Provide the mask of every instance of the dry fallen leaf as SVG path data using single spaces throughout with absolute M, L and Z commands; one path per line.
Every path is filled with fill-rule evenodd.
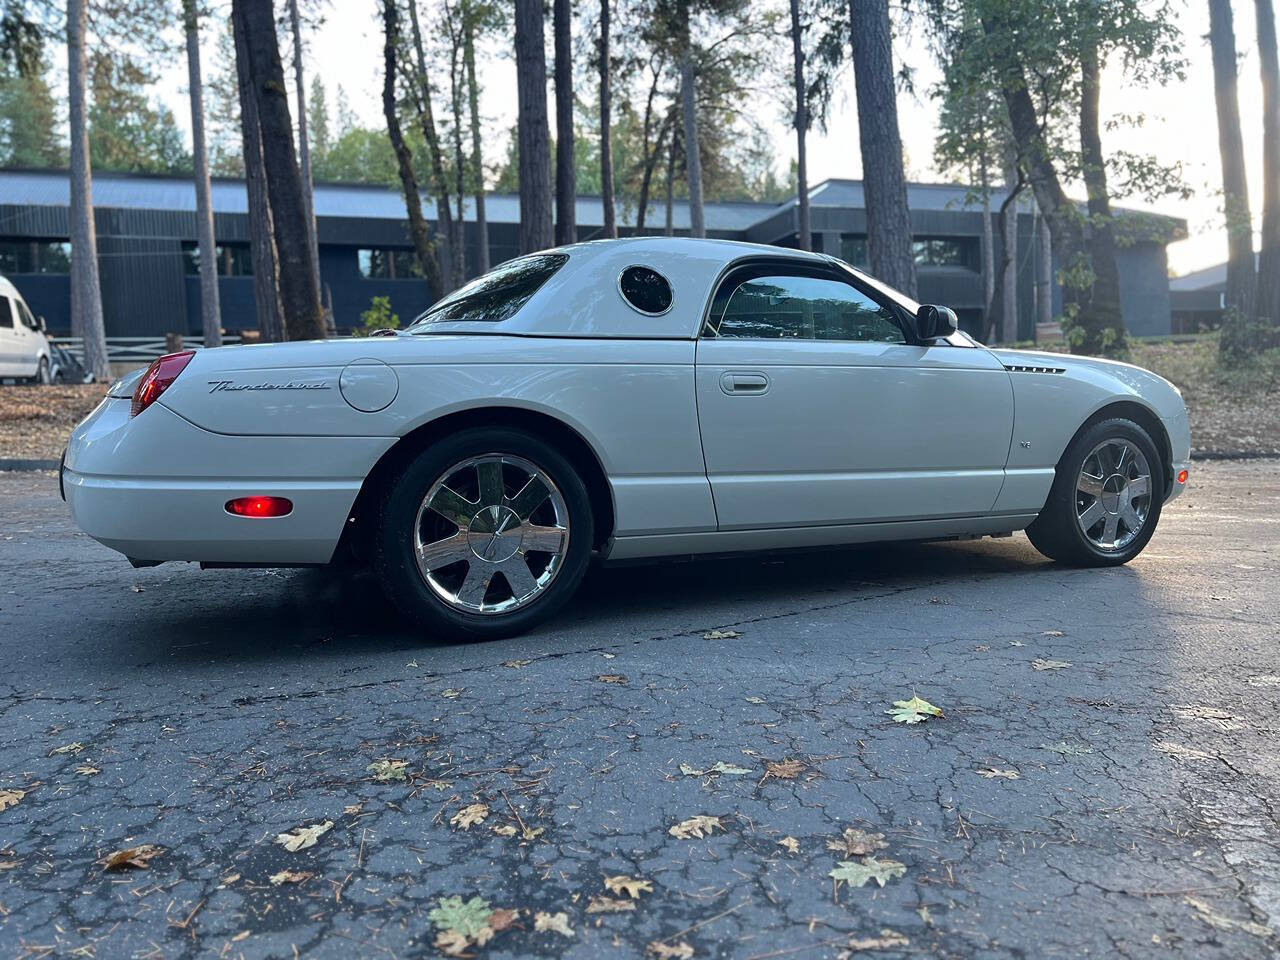
M 608 674 L 602 674 L 594 678 L 599 682 L 611 684 L 625 685 L 628 681 L 626 675 Z
M 590 899 L 586 908 L 586 914 L 628 912 L 636 910 L 636 905 L 633 900 L 623 899 L 616 899 L 597 895 L 593 895 Z
M 841 960 L 847 960 L 853 953 L 871 950 L 879 950 L 909 946 L 909 939 L 904 935 L 890 929 L 882 928 L 878 937 L 858 938 L 851 938 L 837 957 Z
M 1030 662 L 1034 670 L 1040 671 L 1064 669 L 1072 666 L 1071 662 L 1041 658 L 1037 658 Z
M 1020 779 L 1019 773 L 1015 770 L 990 767 L 979 768 L 976 772 L 981 776 L 988 779 L 999 779 L 1016 780 Z
M 671 836 L 681 839 L 702 838 L 709 835 L 716 829 L 725 829 L 719 817 L 704 815 L 697 815 L 673 825 L 668 831 Z
M 269 882 L 276 887 L 286 883 L 293 884 L 300 883 L 308 879 L 313 875 L 309 872 L 297 871 L 285 869 L 269 877 Z
M 534 914 L 534 932 L 555 932 L 572 939 L 576 935 L 568 921 L 568 915 L 564 912 L 551 913 L 539 911 Z
M 743 636 L 738 631 L 730 630 L 720 630 L 716 629 L 708 632 L 703 635 L 703 640 L 711 640 L 734 639 Z
M 454 688 L 449 688 L 442 691 L 441 696 L 447 699 L 458 699 L 464 691 L 464 689 Z
M 531 659 L 518 659 L 514 660 L 504 661 L 503 666 L 514 669 L 519 669 L 527 666 L 533 662 Z
M 486 901 L 477 895 L 465 902 L 458 895 L 439 899 L 438 905 L 429 912 L 428 918 L 438 929 L 435 945 L 444 954 L 450 956 L 464 956 L 467 949 L 472 946 L 484 946 L 493 936 L 495 932 L 511 925 L 515 919 L 513 910 L 493 910 Z
M 471 826 L 482 822 L 489 815 L 489 807 L 483 803 L 474 803 L 459 810 L 450 820 L 451 824 L 466 831 Z
M 893 716 L 894 721 L 909 724 L 916 724 L 927 720 L 929 716 L 942 717 L 942 711 L 927 701 L 914 695 L 912 699 L 895 701 L 892 710 L 884 711 L 888 714 Z
M 0 871 L 14 869 L 21 865 L 21 860 L 0 860 Z
M 1042 632 L 1042 636 L 1055 637 L 1064 637 L 1065 633 L 1060 630 L 1047 630 Z
M 646 952 L 660 960 L 689 960 L 695 955 L 692 947 L 684 941 L 679 941 L 673 944 L 669 944 L 661 941 L 654 941 L 647 945 Z
M 366 769 L 374 775 L 374 779 L 381 782 L 387 782 L 395 780 L 405 780 L 407 775 L 407 769 L 409 761 L 396 759 L 379 759 L 368 765 Z
M 501 825 L 496 825 L 491 828 L 494 833 L 500 836 L 507 837 L 512 837 L 516 835 L 517 831 L 516 826 L 509 824 L 503 824 Z
M 500 932 L 510 927 L 518 920 L 519 914 L 518 910 L 507 908 L 497 908 L 492 911 L 489 918 L 489 924 L 492 930 L 496 932 Z
M 442 930 L 435 938 L 434 945 L 441 954 L 452 957 L 460 957 L 467 956 L 466 952 L 471 945 L 471 939 L 459 931 L 455 930 Z
M 79 742 L 74 742 L 54 748 L 50 753 L 50 756 L 56 755 L 77 754 L 84 750 L 84 745 Z
M 641 893 L 648 893 L 653 892 L 652 884 L 649 880 L 633 878 L 625 875 L 619 875 L 605 878 L 604 885 L 609 892 L 617 894 L 625 893 L 633 899 L 638 899 Z
M 787 836 L 777 841 L 777 845 L 783 846 L 789 853 L 796 854 L 799 850 L 799 842 L 794 836 Z
M 18 789 L 7 789 L 5 790 L 0 790 L 0 811 L 16 806 L 26 796 L 26 791 Z
M 872 833 L 857 828 L 849 827 L 844 830 L 839 838 L 827 841 L 826 848 L 840 853 L 846 858 L 869 855 L 888 846 L 883 833 Z
M 110 854 L 103 860 L 104 870 L 111 870 L 129 867 L 145 869 L 149 861 L 163 852 L 163 847 L 152 844 L 144 844 L 116 851 Z
M 364 801 L 362 800 L 354 804 L 344 806 L 343 810 L 344 814 L 352 816 L 359 815 L 362 811 Z
M 861 887 L 871 880 L 875 880 L 883 888 L 889 880 L 904 875 L 907 870 L 904 863 L 888 859 L 881 861 L 869 855 L 857 861 L 842 861 L 829 874 L 836 882 L 837 890 L 840 883 L 846 883 L 854 887 Z
M 140 593 L 144 592 L 144 588 L 140 585 L 131 585 L 131 590 L 136 593 Z
M 76 767 L 74 772 L 79 775 L 86 776 L 91 776 L 99 774 L 101 771 L 100 769 L 88 764 L 81 764 Z
M 766 770 L 762 782 L 771 777 L 779 779 L 794 779 L 807 768 L 799 760 L 789 759 L 779 762 L 766 762 Z
M 1266 938 L 1270 937 L 1273 932 L 1270 927 L 1251 921 L 1237 920 L 1215 912 L 1206 901 L 1189 896 L 1184 898 L 1184 902 L 1191 907 L 1209 924 L 1219 929 L 1228 930 L 1238 929 L 1257 937 Z
M 278 834 L 273 842 L 280 843 L 288 852 L 298 852 L 315 845 L 318 839 L 333 827 L 333 821 L 327 820 L 322 823 L 306 827 L 296 827 L 285 833 Z
M 761 705 L 766 703 L 766 700 L 760 697 L 756 696 L 753 696 L 745 698 L 746 702 L 756 705 Z
M 731 775 L 746 775 L 752 773 L 749 769 L 726 763 L 722 761 L 718 761 L 705 769 L 698 769 L 686 764 L 680 764 L 679 768 L 681 773 L 686 776 L 707 776 L 720 774 Z

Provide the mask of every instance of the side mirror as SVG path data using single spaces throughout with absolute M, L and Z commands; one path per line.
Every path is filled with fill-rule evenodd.
M 38 329 L 43 333 L 47 333 L 47 327 L 45 319 L 42 314 L 36 317 Z
M 921 306 L 916 315 L 917 336 L 923 341 L 929 341 L 950 336 L 958 330 L 958 319 L 953 310 L 944 306 L 926 304 Z

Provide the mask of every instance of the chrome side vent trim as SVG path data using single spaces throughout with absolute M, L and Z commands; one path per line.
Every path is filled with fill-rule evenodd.
M 1041 366 L 1021 365 L 1004 364 L 1005 369 L 1011 372 L 1045 374 L 1061 374 L 1065 373 L 1065 368 Z

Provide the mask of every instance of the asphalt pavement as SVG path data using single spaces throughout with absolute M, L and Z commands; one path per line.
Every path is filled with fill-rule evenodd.
M 138 571 L 73 528 L 51 473 L 0 473 L 0 957 L 418 957 L 449 950 L 471 956 L 672 957 L 1268 957 L 1280 950 L 1280 461 L 1197 465 L 1188 495 L 1170 505 L 1147 552 L 1124 569 L 1070 570 L 1045 562 L 1023 537 L 596 569 L 561 619 L 522 638 L 474 646 L 432 642 L 398 620 L 369 579 L 327 571 L 206 570 L 176 563 Z M 902 724 L 886 711 L 918 695 L 942 714 Z M 104 870 L 105 857 L 146 843 L 131 866 Z

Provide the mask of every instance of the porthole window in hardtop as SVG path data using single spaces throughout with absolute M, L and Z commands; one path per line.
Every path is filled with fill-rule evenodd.
M 650 268 L 639 265 L 627 267 L 619 277 L 619 286 L 621 294 L 632 307 L 642 313 L 650 315 L 659 315 L 665 313 L 671 308 L 673 300 L 673 292 L 669 281 L 661 274 Z
M 559 270 L 569 259 L 567 254 L 537 254 L 510 261 L 473 280 L 433 306 L 416 320 L 414 326 L 448 322 L 500 322 L 512 318 L 547 280 Z

